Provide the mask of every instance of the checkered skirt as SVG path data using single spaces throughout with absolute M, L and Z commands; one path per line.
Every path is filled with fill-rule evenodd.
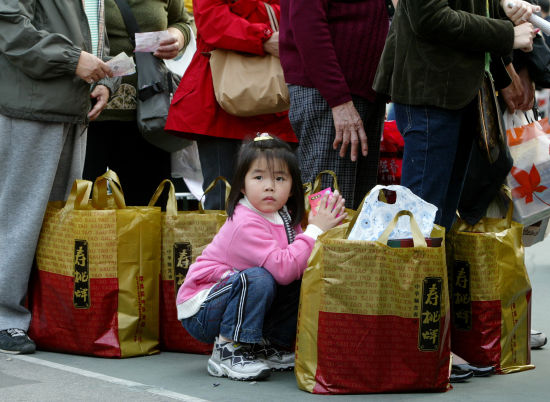
M 385 107 L 382 101 L 370 102 L 361 97 L 353 96 L 353 102 L 362 120 L 368 140 L 368 155 L 364 158 L 360 153 L 357 162 L 350 161 L 350 148 L 344 158 L 338 157 L 339 150 L 334 150 L 332 146 L 335 136 L 335 128 L 331 108 L 317 89 L 293 85 L 289 85 L 291 105 L 289 115 L 290 122 L 299 140 L 299 145 L 296 152 L 299 160 L 303 182 L 313 182 L 319 172 L 329 169 L 336 173 L 341 192 L 346 201 L 346 207 L 356 209 L 366 194 L 376 185 L 379 159 L 379 150 L 383 127 Z M 332 179 L 328 176 L 322 179 L 322 189 L 331 186 Z

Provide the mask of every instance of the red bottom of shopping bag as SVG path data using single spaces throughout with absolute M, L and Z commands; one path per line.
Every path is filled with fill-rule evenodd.
M 73 304 L 73 277 L 66 276 L 42 271 L 38 272 L 31 282 L 30 293 L 32 318 L 29 330 L 29 335 L 36 343 L 40 349 L 69 353 L 92 355 L 103 357 L 121 357 L 121 352 L 118 337 L 118 282 L 116 278 L 102 279 L 90 279 L 90 308 L 75 308 Z
M 177 318 L 177 309 L 176 311 L 174 280 L 164 280 L 160 282 L 162 287 L 160 305 L 161 310 L 160 317 L 161 350 L 180 352 L 202 354 L 210 354 L 213 348 L 213 344 L 207 344 L 199 341 L 192 337 L 185 329 Z
M 471 363 L 484 366 L 494 366 L 498 368 L 500 365 L 501 349 L 500 340 L 501 342 L 502 311 L 500 299 L 492 301 L 471 301 L 471 329 L 468 330 L 458 329 L 456 323 L 452 323 L 452 331 L 451 335 L 452 349 L 454 353 Z
M 313 392 L 321 394 L 366 393 L 413 391 L 446 391 L 449 387 L 450 347 L 449 332 L 445 330 L 445 317 L 440 319 L 440 331 L 438 350 L 432 351 L 419 351 L 419 320 L 392 316 L 370 316 L 320 312 L 318 327 L 318 358 L 315 378 L 316 382 Z

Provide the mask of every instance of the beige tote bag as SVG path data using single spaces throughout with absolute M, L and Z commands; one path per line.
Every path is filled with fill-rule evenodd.
M 221 108 L 230 114 L 243 117 L 282 112 L 289 109 L 289 95 L 279 58 L 270 54 L 260 56 L 222 49 L 216 49 L 211 52 L 210 61 L 215 97 Z M 264 2 L 273 31 L 278 31 L 278 24 L 273 8 L 268 4 Z

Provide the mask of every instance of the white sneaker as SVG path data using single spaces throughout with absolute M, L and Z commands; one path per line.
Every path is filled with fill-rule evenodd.
M 262 342 L 252 345 L 252 352 L 257 356 L 258 360 L 263 362 L 273 371 L 280 371 L 293 370 L 295 363 L 295 353 L 280 350 L 273 346 L 267 339 L 263 339 Z
M 532 329 L 531 330 L 530 339 L 531 349 L 538 349 L 544 346 L 547 342 L 547 338 L 545 334 L 540 331 Z
M 271 370 L 267 365 L 255 357 L 251 350 L 250 346 L 232 342 L 221 342 L 216 338 L 212 354 L 208 361 L 207 369 L 209 374 L 216 377 L 227 377 L 234 380 L 255 380 L 267 378 L 270 374 Z

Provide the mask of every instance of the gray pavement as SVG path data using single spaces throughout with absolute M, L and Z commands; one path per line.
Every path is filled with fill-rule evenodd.
M 329 400 L 346 401 L 366 400 L 373 401 L 468 401 L 499 402 L 506 401 L 527 402 L 550 401 L 550 344 L 543 349 L 532 351 L 532 360 L 536 370 L 506 375 L 497 375 L 487 378 L 475 378 L 466 383 L 454 385 L 454 389 L 444 393 L 413 393 L 328 396 L 312 395 L 298 389 L 293 372 L 275 373 L 266 381 L 249 383 L 211 377 L 206 373 L 206 356 L 164 352 L 159 355 L 126 359 L 106 359 L 38 351 L 35 355 L 19 356 L 0 354 L 0 401 L 169 401 L 180 400 L 192 402 L 207 401 L 299 401 Z M 533 311 L 532 326 L 550 335 L 550 296 L 548 292 L 550 284 L 550 237 L 543 242 L 526 249 L 526 263 L 533 287 Z

